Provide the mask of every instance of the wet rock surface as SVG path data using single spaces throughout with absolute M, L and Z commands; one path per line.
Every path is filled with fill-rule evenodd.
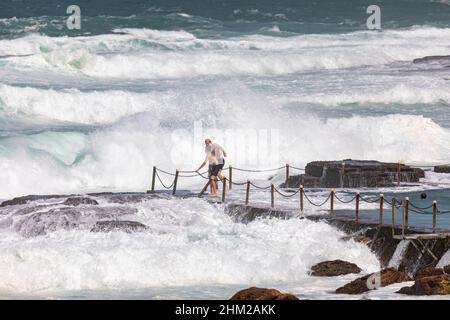
M 119 231 L 123 231 L 129 233 L 139 232 L 147 230 L 148 228 L 147 226 L 139 222 L 133 221 L 98 221 L 90 231 L 93 232 L 104 232 Z
M 418 271 L 415 276 L 414 279 L 417 280 L 427 277 L 431 276 L 435 276 L 444 274 L 444 269 L 440 268 L 428 267 Z
M 138 208 L 127 205 L 126 198 L 133 204 L 144 199 L 146 194 L 110 194 L 104 193 L 96 196 L 68 195 L 44 195 L 19 197 L 5 202 L 0 208 L 0 228 L 8 228 L 27 238 L 41 236 L 61 230 L 82 230 L 96 232 L 107 232 L 120 231 L 129 233 L 134 232 L 141 232 L 149 228 L 137 220 Z M 153 195 L 150 197 L 160 197 L 160 195 Z
M 339 260 L 335 260 L 331 261 L 325 261 L 317 264 L 311 267 L 311 276 L 330 277 L 337 276 L 355 273 L 359 273 L 362 271 L 356 264 L 345 261 Z
M 285 182 L 279 186 L 285 189 L 285 187 L 298 188 L 301 184 L 306 188 L 337 188 L 342 187 L 349 188 L 372 187 L 388 187 L 393 186 L 397 183 L 398 167 L 398 163 L 387 163 L 376 161 L 347 159 L 340 161 L 316 161 L 308 163 L 305 168 L 305 174 L 290 176 L 286 186 Z M 417 168 L 413 168 L 401 163 L 400 168 L 400 182 L 419 182 L 419 179 L 424 177 L 424 170 Z
M 62 204 L 70 206 L 89 205 L 98 205 L 99 203 L 94 199 L 86 197 L 70 197 Z
M 134 208 L 124 207 L 94 207 L 90 208 L 67 207 L 55 208 L 47 210 L 29 213 L 27 215 L 23 215 L 14 222 L 14 230 L 26 238 L 44 235 L 59 230 L 69 230 L 76 229 L 83 230 L 85 229 L 90 230 L 98 221 L 118 219 L 120 217 L 133 215 L 138 211 Z M 42 208 L 37 209 L 41 210 Z
M 291 294 L 282 293 L 275 289 L 251 287 L 240 291 L 233 295 L 229 300 L 299 300 L 297 297 Z
M 404 287 L 400 289 L 397 293 L 405 294 L 410 295 L 446 295 L 450 294 L 450 274 L 441 274 L 437 275 L 420 278 L 416 280 L 413 286 L 409 287 Z
M 0 205 L 0 207 L 12 206 L 19 205 L 23 205 L 33 201 L 44 200 L 54 199 L 63 198 L 69 197 L 71 195 L 27 195 L 29 196 L 17 197 L 10 200 L 3 201 Z
M 413 62 L 415 64 L 436 64 L 446 66 L 450 66 L 450 55 L 442 55 L 438 56 L 428 56 L 421 58 L 414 59 Z
M 396 283 L 406 282 L 413 280 L 403 271 L 399 271 L 393 268 L 383 269 L 380 273 L 375 273 L 356 279 L 349 283 L 337 289 L 335 293 L 344 294 L 361 294 L 375 288 L 379 285 L 383 287 Z
M 435 166 L 433 171 L 437 173 L 450 173 L 450 165 L 442 165 L 438 166 Z

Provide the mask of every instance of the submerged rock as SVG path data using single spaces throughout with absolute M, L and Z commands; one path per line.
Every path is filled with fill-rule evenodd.
M 33 201 L 42 200 L 52 199 L 57 198 L 63 198 L 68 196 L 66 195 L 27 195 L 29 196 L 17 197 L 10 200 L 3 201 L 0 205 L 0 207 L 12 206 L 17 205 L 23 205 Z
M 425 277 L 416 280 L 413 286 L 409 287 L 404 287 L 400 289 L 397 293 L 405 294 L 410 295 L 446 295 L 450 294 L 450 274 L 440 274 L 442 275 L 437 275 Z
M 252 288 L 245 289 L 238 292 L 231 297 L 230 300 L 299 300 L 297 297 L 291 294 L 286 294 L 274 289 L 251 287 Z
M 284 183 L 279 186 L 297 188 L 301 185 L 307 188 L 337 188 L 341 187 L 350 188 L 373 187 L 386 187 L 393 186 L 397 183 L 398 175 L 398 163 L 386 163 L 377 161 L 355 160 L 347 160 L 339 161 L 316 161 L 308 163 L 305 169 L 305 174 L 290 176 L 287 185 Z M 413 168 L 401 163 L 400 168 L 400 182 L 419 182 L 419 179 L 424 177 L 424 170 L 417 168 Z
M 98 205 L 99 203 L 94 199 L 86 197 L 73 197 L 69 198 L 62 204 L 70 206 L 89 205 Z
M 34 237 L 47 234 L 59 230 L 71 230 L 76 229 L 85 230 L 89 230 L 93 228 L 97 222 L 102 221 L 116 220 L 122 216 L 133 215 L 137 212 L 137 208 L 123 207 L 99 207 L 95 206 L 89 207 L 67 207 L 47 209 L 40 206 L 32 208 L 27 208 L 27 214 L 23 214 L 14 224 L 15 231 L 26 237 Z M 46 211 L 40 211 L 44 209 Z
M 145 225 L 139 222 L 133 221 L 98 221 L 90 231 L 93 232 L 100 232 L 123 231 L 129 233 L 140 232 L 145 230 L 149 228 Z
M 311 273 L 312 276 L 316 276 L 329 277 L 349 274 L 354 273 L 359 273 L 362 271 L 356 264 L 340 260 L 334 260 L 332 261 L 325 261 L 317 264 L 311 267 L 312 272 Z
M 395 283 L 399 283 L 408 281 L 413 280 L 403 271 L 399 271 L 393 268 L 389 268 L 381 271 L 379 274 L 375 273 L 359 278 L 337 289 L 335 293 L 344 294 L 361 294 L 370 290 L 375 289 L 377 285 L 377 281 L 376 277 L 379 276 L 378 283 L 381 287 L 384 287 Z M 375 283 L 372 283 L 371 280 L 375 280 Z
M 33 200 L 27 197 L 17 197 L 19 198 L 14 198 L 10 200 L 3 201 L 0 205 L 0 207 L 3 207 L 17 205 L 21 205 L 25 204 L 29 201 L 31 201 Z

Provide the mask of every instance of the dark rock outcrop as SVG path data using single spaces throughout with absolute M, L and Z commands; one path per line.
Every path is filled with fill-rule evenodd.
M 52 199 L 57 198 L 63 198 L 69 196 L 67 195 L 27 195 L 29 196 L 17 197 L 10 200 L 3 201 L 0 205 L 0 207 L 12 206 L 17 205 L 23 205 L 33 201 L 44 200 Z
M 140 222 L 132 221 L 98 221 L 90 231 L 93 232 L 101 232 L 122 231 L 128 233 L 140 232 L 149 228 Z
M 430 64 L 449 65 L 450 65 L 450 55 L 445 55 L 441 56 L 427 56 L 422 58 L 418 58 L 413 60 L 413 63 L 418 64 L 426 63 Z
M 355 273 L 360 273 L 361 270 L 356 264 L 345 261 L 339 260 L 334 260 L 332 261 L 325 261 L 317 264 L 311 267 L 312 272 L 311 273 L 312 276 L 330 277 L 343 275 Z
M 437 275 L 425 277 L 416 280 L 413 286 L 409 287 L 404 287 L 400 289 L 397 293 L 405 294 L 410 295 L 446 295 L 450 294 L 450 274 L 440 274 L 442 275 Z
M 70 197 L 62 204 L 70 206 L 89 205 L 98 205 L 99 203 L 94 199 L 86 197 Z
M 91 230 L 99 221 L 117 221 L 118 218 L 125 216 L 133 215 L 137 212 L 137 208 L 123 207 L 115 207 L 111 206 L 107 207 L 92 206 L 86 207 L 66 207 L 49 209 L 41 206 L 31 208 L 26 208 L 28 213 L 20 215 L 20 219 L 14 222 L 14 230 L 23 236 L 29 238 L 48 234 L 48 233 L 60 230 L 71 230 L 75 229 L 86 230 Z M 47 209 L 44 211 L 41 209 Z
M 439 173 L 450 173 L 450 165 L 438 165 L 440 166 L 435 166 L 434 168 L 434 172 Z
M 297 297 L 291 294 L 286 294 L 274 289 L 251 287 L 252 288 L 245 289 L 238 292 L 231 297 L 230 300 L 299 300 Z
M 444 274 L 444 270 L 441 268 L 428 267 L 418 271 L 415 276 L 414 279 L 417 280 L 427 277 L 431 276 L 435 276 Z
M 316 161 L 308 163 L 305 169 L 305 174 L 290 176 L 287 182 L 280 185 L 280 187 L 286 187 L 297 188 L 301 185 L 307 188 L 337 188 L 342 187 L 349 188 L 372 187 L 386 187 L 393 186 L 397 183 L 398 167 L 398 163 L 385 163 L 376 161 L 356 160 L 344 160 L 342 161 Z M 424 177 L 424 170 L 417 168 L 412 168 L 401 163 L 400 168 L 400 182 L 419 182 L 419 179 Z
M 376 279 L 377 276 L 379 276 L 379 286 L 384 287 L 395 283 L 399 283 L 403 282 L 412 280 L 404 271 L 399 271 L 393 268 L 383 269 L 378 275 L 376 273 L 359 278 L 337 289 L 335 293 L 344 294 L 361 294 L 375 288 L 377 284 L 369 285 L 371 279 Z

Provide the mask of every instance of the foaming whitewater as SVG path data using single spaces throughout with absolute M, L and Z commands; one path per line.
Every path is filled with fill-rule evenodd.
M 338 35 L 304 35 L 288 37 L 279 37 L 256 35 L 224 39 L 202 39 L 184 31 L 163 31 L 143 29 L 116 29 L 114 34 L 72 38 L 64 37 L 55 38 L 38 35 L 29 35 L 25 37 L 11 40 L 0 40 L 0 55 L 15 55 L 20 56 L 8 58 L 10 64 L 17 68 L 43 68 L 52 72 L 80 73 L 89 76 L 102 78 L 153 79 L 180 78 L 213 75 L 279 75 L 316 70 L 382 65 L 399 61 L 411 61 L 416 58 L 431 55 L 446 55 L 449 44 L 450 29 L 442 29 L 427 27 L 401 31 L 388 31 L 381 33 L 366 32 L 362 31 Z
M 65 223 L 45 234 L 24 238 L 18 230 L 23 230 L 24 220 L 31 219 L 37 223 L 37 219 L 32 217 L 53 208 L 62 208 L 66 198 L 31 202 L 25 205 L 1 208 L 0 223 L 2 237 L 0 255 L 0 295 L 13 292 L 47 297 L 69 291 L 142 289 L 156 287 L 191 287 L 209 285 L 231 285 L 267 283 L 278 284 L 300 282 L 308 277 L 308 271 L 312 264 L 329 259 L 343 259 L 355 262 L 366 272 L 374 272 L 378 267 L 378 261 L 366 246 L 352 241 L 339 240 L 345 234 L 324 223 L 294 219 L 290 220 L 267 219 L 259 220 L 247 224 L 237 223 L 223 213 L 223 208 L 210 204 L 200 199 L 173 200 L 169 199 L 153 199 L 131 205 L 136 212 L 127 218 L 145 224 L 149 228 L 141 232 L 127 233 L 120 231 L 105 233 L 94 233 L 82 226 L 68 231 Z M 119 210 L 129 208 L 130 204 L 120 205 L 112 203 L 112 198 L 105 196 L 95 198 L 100 202 L 99 206 L 70 209 L 85 212 L 93 209 L 99 213 L 89 216 L 95 220 L 104 219 L 100 209 L 104 207 L 115 220 L 125 213 Z M 52 218 L 43 225 L 51 226 Z
M 342 0 L 337 11 L 334 3 L 275 5 L 269 1 L 243 5 L 225 2 L 220 12 L 205 2 L 195 6 L 188 1 L 177 2 L 174 9 L 161 0 L 149 9 L 147 2 L 133 1 L 125 7 L 101 0 L 83 4 L 82 12 L 105 12 L 100 16 L 83 16 L 82 30 L 66 30 L 65 11 L 50 3 L 4 6 L 0 20 L 0 200 L 25 195 L 59 194 L 64 196 L 26 198 L 0 208 L 0 297 L 125 297 L 150 298 L 228 298 L 238 290 L 251 286 L 274 287 L 308 298 L 343 298 L 332 293 L 357 275 L 320 279 L 308 276 L 311 265 L 326 260 L 341 259 L 359 264 L 364 274 L 379 270 L 379 262 L 365 245 L 343 238 L 344 234 L 329 225 L 296 217 L 289 220 L 261 219 L 243 225 L 224 213 L 223 207 L 197 198 L 184 199 L 152 194 L 107 194 L 102 192 L 145 192 L 150 186 L 153 165 L 174 173 L 175 169 L 195 170 L 204 158 L 203 141 L 208 136 L 228 150 L 227 165 L 251 169 L 278 167 L 286 163 L 301 167 L 311 160 L 367 159 L 421 163 L 450 163 L 450 119 L 448 115 L 450 84 L 446 64 L 412 62 L 426 56 L 449 54 L 450 43 L 449 6 L 435 3 L 427 25 L 421 20 L 428 5 L 406 12 L 407 17 L 398 21 L 383 20 L 383 31 L 366 31 L 364 11 L 353 11 L 354 4 Z M 448 175 L 427 172 L 425 185 L 404 187 L 403 191 L 435 188 L 448 183 Z M 179 178 L 178 189 L 198 191 L 206 181 L 200 178 Z M 373 298 L 394 297 L 393 289 L 384 288 L 368 294 Z M 389 12 L 401 12 L 409 2 L 384 3 Z M 267 204 L 268 193 L 254 193 L 251 200 Z M 242 190 L 234 187 L 227 199 L 242 199 Z M 277 204 L 298 207 L 297 199 L 277 200 Z M 310 194 L 316 201 L 324 200 L 325 191 Z M 68 199 L 68 194 L 81 194 L 90 199 Z M 235 181 L 245 181 L 248 176 L 234 172 Z M 265 185 L 269 176 L 261 174 L 258 182 Z M 172 177 L 162 175 L 163 182 L 170 186 Z M 317 214 L 314 208 L 306 208 L 304 214 Z M 347 205 L 336 203 L 336 208 L 349 209 Z M 326 15 L 315 17 L 314 9 Z M 272 182 L 281 182 L 282 177 L 277 175 Z
M 195 137 L 195 123 L 201 119 L 205 135 L 214 124 L 208 116 L 218 120 L 215 124 L 217 141 L 226 146 L 230 155 L 227 162 L 242 167 L 260 167 L 277 166 L 281 163 L 294 161 L 300 166 L 311 160 L 329 160 L 349 158 L 391 161 L 448 162 L 450 153 L 448 147 L 450 132 L 429 118 L 417 115 L 394 114 L 382 116 L 356 116 L 323 119 L 301 108 L 285 109 L 278 98 L 255 92 L 238 82 L 229 81 L 221 84 L 214 84 L 201 88 L 189 86 L 185 89 L 143 93 L 119 90 L 103 91 L 82 91 L 74 89 L 56 90 L 52 89 L 22 88 L 4 85 L 0 87 L 2 112 L 11 120 L 19 116 L 26 131 L 21 131 L 19 127 L 11 125 L 0 140 L 0 166 L 4 175 L 0 193 L 2 198 L 35 193 L 43 194 L 77 192 L 84 190 L 97 191 L 114 190 L 118 191 L 147 190 L 150 181 L 152 164 L 171 171 L 177 168 L 192 170 L 202 161 L 201 136 Z M 269 157 L 259 157 L 255 163 L 248 157 L 242 157 L 242 148 L 251 147 L 251 134 L 247 130 L 277 130 L 279 139 L 276 152 L 276 163 L 268 163 Z M 48 123 L 60 124 L 54 130 L 46 132 L 29 130 L 37 119 L 43 119 Z M 199 187 L 201 180 L 179 182 L 182 188 Z M 63 123 L 72 125 L 67 130 L 60 130 Z

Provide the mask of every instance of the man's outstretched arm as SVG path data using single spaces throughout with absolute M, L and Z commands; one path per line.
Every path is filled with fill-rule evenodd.
M 205 159 L 198 169 L 195 171 L 197 172 L 201 170 L 205 165 L 208 159 L 208 155 L 206 155 Z

